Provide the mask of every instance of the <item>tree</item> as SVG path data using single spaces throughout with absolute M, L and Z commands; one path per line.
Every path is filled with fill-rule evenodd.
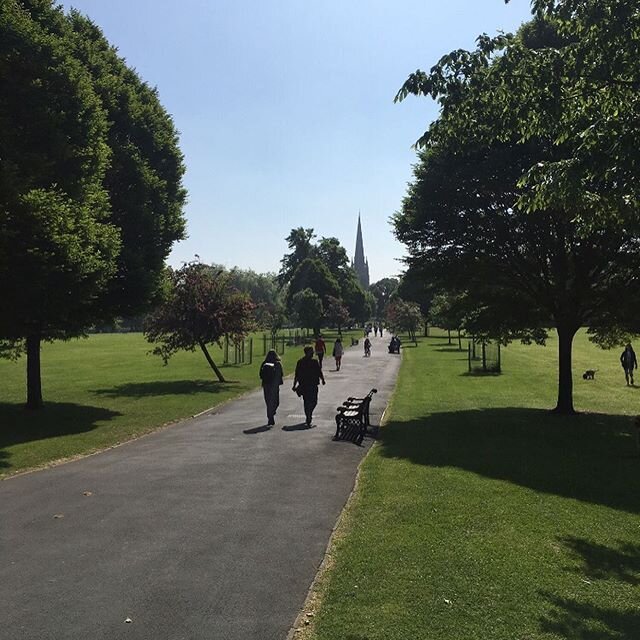
M 40 375 L 40 341 L 77 335 L 96 318 L 96 301 L 115 272 L 117 255 L 120 248 L 120 233 L 109 221 L 109 201 L 103 182 L 109 159 L 106 143 L 107 119 L 88 72 L 73 56 L 67 41 L 51 33 L 16 1 L 0 4 L 0 156 L 3 165 L 0 177 L 0 337 L 11 345 L 10 352 L 14 357 L 27 350 L 27 408 L 38 408 L 43 405 Z
M 183 211 L 187 196 L 182 181 L 185 170 L 183 157 L 179 148 L 178 135 L 172 119 L 160 102 L 157 90 L 147 85 L 117 54 L 96 25 L 77 11 L 71 11 L 67 19 L 74 36 L 72 40 L 74 55 L 91 74 L 93 85 L 108 119 L 107 142 L 112 157 L 105 174 L 104 185 L 108 192 L 110 205 L 110 222 L 120 230 L 122 245 L 118 258 L 116 276 L 109 281 L 107 291 L 101 300 L 105 315 L 136 315 L 147 311 L 157 300 L 164 273 L 164 265 L 174 242 L 185 238 L 185 222 Z
M 566 35 L 556 30 L 552 21 L 536 20 L 516 35 L 492 40 L 480 37 L 477 52 L 456 52 L 444 57 L 431 73 L 415 84 L 415 73 L 399 93 L 429 93 L 440 100 L 442 112 L 422 140 L 424 147 L 401 212 L 395 216 L 396 235 L 409 247 L 409 262 L 442 288 L 452 291 L 467 291 L 472 305 L 478 310 L 476 323 L 504 340 L 518 337 L 528 341 L 544 342 L 546 326 L 556 326 L 559 340 L 557 413 L 573 413 L 571 358 L 573 336 L 581 325 L 600 327 L 632 317 L 640 285 L 636 274 L 640 264 L 640 234 L 638 208 L 634 201 L 618 206 L 617 215 L 592 215 L 582 202 L 560 191 L 550 200 L 553 185 L 537 182 L 535 167 L 574 162 L 581 142 L 570 135 L 561 138 L 562 127 L 553 123 L 565 105 L 565 77 L 548 73 L 544 82 L 528 66 L 543 43 L 567 43 Z M 521 134 L 529 119 L 543 118 L 546 125 L 525 137 Z M 606 184 L 599 183 L 598 192 L 610 203 Z M 498 42 L 503 54 L 491 58 L 486 52 L 494 49 Z M 526 97 L 518 109 L 508 109 L 517 93 L 519 102 Z M 528 92 L 516 92 L 526 79 Z
M 511 83 L 518 93 L 509 90 L 504 107 L 507 111 L 516 108 L 518 128 L 524 141 L 545 133 L 551 119 L 557 145 L 570 143 L 571 153 L 565 157 L 534 165 L 522 181 L 533 188 L 522 192 L 522 202 L 534 209 L 568 204 L 579 209 L 582 216 L 597 220 L 605 216 L 617 217 L 631 203 L 639 203 L 638 172 L 640 168 L 640 154 L 637 143 L 640 126 L 640 36 L 640 14 L 636 0 L 534 0 L 532 4 L 535 20 L 529 28 L 534 34 L 539 25 L 552 24 L 556 36 L 552 40 L 539 38 L 535 48 L 522 48 L 518 55 L 529 70 L 525 76 L 512 75 Z M 552 118 L 544 102 L 534 100 L 541 87 L 549 83 L 549 78 L 556 87 L 558 118 Z M 492 55 L 492 49 L 508 52 L 513 43 L 487 40 L 486 55 Z M 525 112 L 516 104 L 524 98 Z
M 432 300 L 429 313 L 430 320 L 433 325 L 447 330 L 448 334 L 448 343 L 451 344 L 451 331 L 457 331 L 459 349 L 462 349 L 461 336 L 461 330 L 463 327 L 466 319 L 467 311 L 466 303 L 467 299 L 466 293 L 461 293 L 453 294 L 449 292 L 443 292 L 435 295 Z
M 312 244 L 312 241 L 315 236 L 311 228 L 306 229 L 299 227 L 292 230 L 286 240 L 289 248 L 292 252 L 285 255 L 281 261 L 281 269 L 278 275 L 278 280 L 281 286 L 283 286 L 291 281 L 295 272 L 304 260 L 315 257 L 315 248 Z
M 370 285 L 369 290 L 376 300 L 376 305 L 377 315 L 381 318 L 384 316 L 385 308 L 393 294 L 398 289 L 399 281 L 397 278 L 384 278 Z
M 311 289 L 322 301 L 328 296 L 338 296 L 340 291 L 339 286 L 327 267 L 318 259 L 314 258 L 306 258 L 297 268 L 289 284 L 287 295 L 290 304 L 295 294 L 305 289 Z
M 387 305 L 385 320 L 386 326 L 395 334 L 404 331 L 408 333 L 411 340 L 416 343 L 416 330 L 423 321 L 423 318 L 419 306 L 411 302 L 406 302 L 399 298 L 396 299 Z
M 306 288 L 294 294 L 291 300 L 291 309 L 302 328 L 311 328 L 316 336 L 319 334 L 324 311 L 322 298 L 310 288 Z
M 332 296 L 327 296 L 327 299 L 324 314 L 324 318 L 327 324 L 337 328 L 340 335 L 342 327 L 349 322 L 350 317 L 348 309 L 342 304 L 341 300 Z
M 390 296 L 391 301 L 395 295 L 404 300 L 414 302 L 418 304 L 425 320 L 424 325 L 424 332 L 425 338 L 428 334 L 428 322 L 430 314 L 432 299 L 435 294 L 433 282 L 429 282 L 424 273 L 421 273 L 417 265 L 413 265 L 403 273 L 396 290 Z
M 41 341 L 79 336 L 94 323 L 111 321 L 115 315 L 137 315 L 153 303 L 172 242 L 184 236 L 183 205 L 186 197 L 181 181 L 184 168 L 173 123 L 160 104 L 155 90 L 150 89 L 117 55 L 96 26 L 76 12 L 66 15 L 49 0 L 9 1 L 0 4 L 0 155 L 4 167 L 0 175 L 0 291 L 4 303 L 0 311 L 0 338 L 13 345 L 11 354 L 27 353 L 27 405 L 34 408 L 42 405 L 39 358 Z
M 255 306 L 255 318 L 258 327 L 276 330 L 281 327 L 285 319 L 285 311 L 283 295 L 278 286 L 276 275 L 269 273 L 261 274 L 251 270 L 244 270 L 236 267 L 230 271 L 232 285 L 240 291 L 248 294 Z
M 351 317 L 355 319 L 357 323 L 364 324 L 371 316 L 375 302 L 375 298 L 369 292 L 365 292 L 352 269 L 349 269 L 349 272 L 344 279 L 342 283 L 341 292 L 343 302 L 347 308 Z
M 147 341 L 158 344 L 152 352 L 161 357 L 166 365 L 172 355 L 181 350 L 193 351 L 199 347 L 220 382 L 226 382 L 206 347 L 214 342 L 222 347 L 222 337 L 229 336 L 233 342 L 242 340 L 251 329 L 253 321 L 253 305 L 248 295 L 233 288 L 231 273 L 196 262 L 191 262 L 176 271 L 169 269 L 167 275 L 168 282 L 166 300 L 147 317 L 144 331 Z

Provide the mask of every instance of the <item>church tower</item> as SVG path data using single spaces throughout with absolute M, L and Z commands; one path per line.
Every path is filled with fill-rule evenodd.
M 369 271 L 368 262 L 365 257 L 363 244 L 360 214 L 359 212 L 357 231 L 355 253 L 352 266 L 358 277 L 360 283 L 365 290 L 368 290 L 370 282 L 369 279 Z

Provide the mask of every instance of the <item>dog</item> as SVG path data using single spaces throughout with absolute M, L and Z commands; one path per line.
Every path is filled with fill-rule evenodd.
M 586 370 L 582 376 L 584 380 L 595 380 L 595 374 L 598 370 Z

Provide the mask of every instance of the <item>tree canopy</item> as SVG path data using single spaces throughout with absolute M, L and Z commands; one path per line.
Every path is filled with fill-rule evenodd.
M 224 377 L 209 353 L 207 346 L 213 343 L 220 345 L 223 337 L 228 336 L 234 341 L 242 340 L 253 326 L 253 305 L 248 294 L 239 292 L 233 285 L 233 275 L 222 269 L 196 262 L 191 262 L 176 270 L 169 269 L 167 273 L 166 299 L 146 318 L 144 331 L 147 341 L 158 344 L 152 352 L 161 357 L 165 364 L 179 350 L 193 351 L 199 347 L 220 382 L 225 382 Z
M 557 2 L 545 7 L 539 2 L 535 19 L 513 36 L 480 37 L 475 52 L 457 51 L 442 58 L 429 74 L 413 73 L 398 94 L 398 100 L 410 93 L 430 95 L 440 101 L 441 114 L 418 143 L 423 149 L 401 211 L 394 218 L 397 237 L 409 247 L 409 269 L 416 269 L 439 289 L 467 293 L 467 303 L 477 310 L 473 319 L 477 327 L 505 340 L 516 338 L 545 341 L 545 327 L 556 326 L 559 337 L 558 411 L 572 413 L 571 343 L 576 330 L 585 323 L 593 328 L 626 325 L 630 330 L 640 286 L 637 274 L 640 264 L 640 230 L 637 199 L 620 197 L 619 184 L 610 183 L 596 163 L 588 171 L 583 134 L 600 116 L 605 117 L 608 111 L 584 111 L 582 117 L 565 119 L 562 114 L 581 107 L 586 79 L 573 63 L 576 48 L 584 50 L 583 28 L 568 29 L 555 10 L 570 3 Z M 607 143 L 615 147 L 619 142 L 614 134 Z M 549 62 L 554 59 L 565 61 L 555 67 Z M 594 3 L 571 3 L 585 7 Z
M 42 404 L 39 359 L 40 341 L 81 335 L 88 326 L 120 314 L 128 315 L 148 309 L 157 294 L 165 260 L 174 241 L 184 236 L 183 205 L 186 197 L 181 181 L 184 168 L 173 123 L 160 104 L 156 91 L 148 87 L 117 55 L 96 26 L 75 11 L 67 15 L 49 0 L 8 0 L 0 4 L 0 232 L 0 339 L 7 343 L 0 353 L 16 355 L 27 349 L 27 405 L 35 408 Z
M 371 315 L 373 298 L 364 291 L 358 280 L 355 272 L 350 265 L 347 253 L 336 237 L 322 237 L 316 244 L 312 243 L 315 236 L 313 229 L 304 229 L 300 227 L 292 230 L 286 239 L 291 252 L 282 259 L 282 268 L 278 276 L 280 284 L 288 287 L 287 302 L 290 311 L 293 296 L 304 289 L 309 288 L 319 296 L 325 307 L 329 296 L 340 300 L 355 321 L 363 322 Z

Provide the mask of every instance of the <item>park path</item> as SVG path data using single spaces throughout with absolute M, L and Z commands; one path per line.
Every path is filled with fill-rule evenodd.
M 262 391 L 253 392 L 201 416 L 114 449 L 53 468 L 5 480 L 0 485 L 0 638 L 8 640 L 116 640 L 120 639 L 187 640 L 284 640 L 300 609 L 323 556 L 334 525 L 352 489 L 357 467 L 371 441 L 361 448 L 346 442 L 333 442 L 335 408 L 349 395 L 362 396 L 374 386 L 379 390 L 372 403 L 372 424 L 377 424 L 394 388 L 400 358 L 386 353 L 387 337 L 374 339 L 372 358 L 362 358 L 362 344 L 346 351 L 341 372 L 335 372 L 332 357 L 325 360 L 326 386 L 322 387 L 312 429 L 305 428 L 301 401 L 291 390 L 291 380 L 284 380 L 276 426 L 267 430 Z

